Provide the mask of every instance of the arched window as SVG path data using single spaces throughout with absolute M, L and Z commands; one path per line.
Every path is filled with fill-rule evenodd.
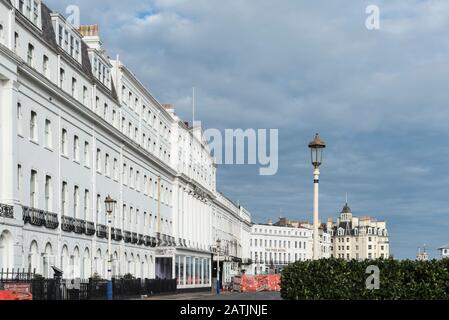
M 53 251 L 51 243 L 47 243 L 45 249 L 43 259 L 43 276 L 46 278 L 50 278 L 54 275 L 53 274 L 51 267 L 54 263 L 53 259 L 54 259 Z
M 5 229 L 0 236 L 0 270 L 3 269 L 12 269 L 14 264 L 13 263 L 13 238 L 10 232 L 6 230 Z
M 40 274 L 41 270 L 40 269 L 40 260 L 39 256 L 38 245 L 36 241 L 32 241 L 31 245 L 30 246 L 29 263 L 29 267 L 31 271 L 37 273 L 35 274 Z
M 70 273 L 69 258 L 69 253 L 68 248 L 65 244 L 62 249 L 61 260 L 61 268 L 63 272 L 63 277 L 65 277 L 65 278 L 69 276 L 71 272 Z
M 103 265 L 101 249 L 98 249 L 97 252 L 95 259 L 95 272 L 100 276 L 104 275 L 102 273 L 103 268 L 102 265 Z
M 74 250 L 73 261 L 73 267 L 72 265 L 73 271 L 73 277 L 76 278 L 80 278 L 81 276 L 81 266 L 80 251 L 78 247 L 76 246 Z
M 87 279 L 91 277 L 91 260 L 89 248 L 86 248 L 84 251 L 82 269 L 82 275 L 81 273 L 82 278 Z

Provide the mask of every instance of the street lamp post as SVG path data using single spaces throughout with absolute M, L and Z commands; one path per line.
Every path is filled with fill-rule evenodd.
M 323 151 L 326 146 L 323 140 L 321 140 L 318 133 L 317 133 L 313 141 L 309 142 L 309 146 L 311 153 L 311 159 L 314 169 L 313 173 L 314 177 L 314 188 L 313 211 L 313 260 L 319 259 L 321 250 L 320 251 L 319 236 L 319 213 L 318 209 L 319 201 L 319 178 L 320 172 L 319 168 L 322 162 L 322 157 Z
M 112 260 L 113 254 L 112 256 L 111 238 L 111 234 L 112 214 L 113 210 L 116 203 L 116 201 L 114 200 L 108 195 L 105 200 L 105 205 L 108 218 L 108 250 L 109 254 L 108 265 L 107 286 L 107 299 L 112 301 L 113 297 L 112 273 Z
M 217 295 L 220 294 L 220 266 L 219 262 L 220 258 L 220 250 L 221 240 L 219 239 L 216 241 L 217 245 L 217 274 L 216 289 Z

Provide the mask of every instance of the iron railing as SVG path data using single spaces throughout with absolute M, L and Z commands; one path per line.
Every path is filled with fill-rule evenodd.
M 151 246 L 151 244 L 152 240 L 150 236 L 144 236 L 144 245 L 147 246 Z
M 9 205 L 1 204 L 0 205 L 0 217 L 9 218 L 13 219 L 14 217 L 14 207 Z
M 101 224 L 97 224 L 97 237 L 102 238 L 107 238 L 107 230 L 106 226 Z
M 91 236 L 95 234 L 95 230 L 96 231 L 94 222 L 91 222 L 87 221 L 85 225 L 86 225 L 85 232 L 86 235 Z
M 145 244 L 145 240 L 144 235 L 140 234 L 138 234 L 138 242 L 136 242 L 140 245 L 141 245 Z
M 74 219 L 74 218 L 66 216 L 62 216 L 61 221 L 61 227 L 63 231 L 68 232 L 73 232 L 75 228 Z
M 122 232 L 121 229 L 116 228 L 112 228 L 112 234 L 111 236 L 113 240 L 117 241 L 121 241 L 123 238 Z
M 32 225 L 37 226 L 41 226 L 45 225 L 45 211 L 34 208 L 24 206 L 22 207 L 23 211 L 23 221 Z
M 84 234 L 86 230 L 86 221 L 79 219 L 74 219 L 74 232 L 78 234 Z
M 107 285 L 107 281 L 103 279 L 85 279 L 67 280 L 56 277 L 52 279 L 47 279 L 38 275 L 33 271 L 1 269 L 0 276 L 0 287 L 14 286 L 18 284 L 27 286 L 32 294 L 33 300 L 102 300 L 106 299 Z M 176 292 L 177 288 L 177 279 L 140 279 L 113 278 L 113 299 L 118 300 L 140 297 L 142 295 L 151 295 Z
M 127 231 L 124 231 L 124 240 L 126 243 L 130 243 L 132 239 L 132 237 L 131 232 Z
M 45 227 L 49 229 L 57 229 L 59 225 L 58 215 L 54 213 L 46 212 L 45 217 Z
M 131 242 L 131 243 L 136 244 L 137 244 L 138 240 L 138 238 L 137 233 L 132 233 Z

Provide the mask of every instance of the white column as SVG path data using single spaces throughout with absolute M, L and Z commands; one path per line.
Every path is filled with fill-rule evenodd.
M 18 82 L 11 80 L 0 82 L 0 117 L 1 121 L 0 126 L 0 152 L 1 156 L 0 167 L 0 202 L 4 204 L 13 205 L 19 204 L 19 201 L 17 191 L 17 182 L 16 175 L 17 169 L 15 164 L 17 157 L 17 146 L 16 142 L 17 136 L 17 115 L 16 117 L 18 90 Z M 14 214 L 16 219 L 22 220 L 21 213 L 16 207 Z M 26 128 L 25 123 L 22 127 Z
M 319 259 L 320 257 L 320 253 L 319 246 L 320 248 L 319 239 L 319 210 L 318 206 L 319 202 L 319 178 L 320 172 L 318 167 L 317 166 L 314 170 L 314 188 L 313 211 L 313 260 Z

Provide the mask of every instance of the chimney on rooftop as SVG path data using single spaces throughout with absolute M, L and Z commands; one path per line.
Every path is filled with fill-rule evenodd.
M 98 25 L 83 25 L 79 27 L 79 32 L 83 35 L 83 39 L 84 41 L 89 47 L 90 48 L 98 50 L 102 50 L 102 43 L 99 34 L 99 29 Z

